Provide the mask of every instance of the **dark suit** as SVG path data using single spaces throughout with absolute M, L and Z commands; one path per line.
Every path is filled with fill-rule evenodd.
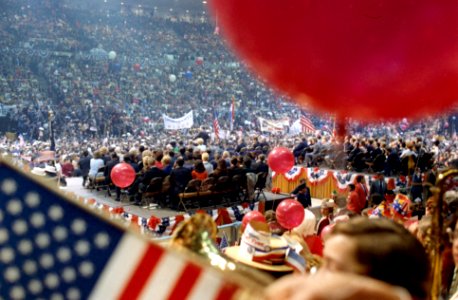
M 147 170 L 141 178 L 141 182 L 146 186 L 150 183 L 152 179 L 156 177 L 160 177 L 163 179 L 165 178 L 166 174 L 164 171 L 156 167 L 152 167 L 151 169 Z
M 293 150 L 293 156 L 297 158 L 301 153 L 302 155 L 304 151 L 308 146 L 308 145 L 307 141 L 301 141 Z
M 183 167 L 177 167 L 179 168 L 172 169 L 170 176 L 171 192 L 170 198 L 171 202 L 171 208 L 174 209 L 178 209 L 178 201 L 179 201 L 178 197 L 179 193 L 183 192 L 189 181 L 192 180 L 192 172 L 190 169 Z
M 191 170 L 187 168 L 183 167 L 179 167 L 172 170 L 170 176 L 170 180 L 172 192 L 176 194 L 182 192 L 190 180 L 192 179 Z
M 370 196 L 372 196 L 374 194 L 378 194 L 382 196 L 384 198 L 387 190 L 387 185 L 384 179 L 382 180 L 379 179 L 372 182 L 370 188 Z
M 110 184 L 111 182 L 111 172 L 114 166 L 119 163 L 119 159 L 113 160 L 112 158 L 107 164 L 104 172 L 104 176 L 107 184 Z
M 255 164 L 254 168 L 253 168 L 255 173 L 263 172 L 268 173 L 269 169 L 268 165 L 264 162 L 260 162 Z
M 88 156 L 80 158 L 78 164 L 82 174 L 83 180 L 83 186 L 85 186 L 90 168 L 90 161 L 92 157 L 89 154 Z

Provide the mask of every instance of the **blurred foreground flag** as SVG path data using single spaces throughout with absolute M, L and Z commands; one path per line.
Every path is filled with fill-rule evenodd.
M 222 272 L 187 256 L 161 247 L 109 220 L 100 213 L 89 210 L 78 202 L 71 200 L 16 169 L 9 164 L 0 160 L 0 299 L 232 299 L 241 290 L 239 285 L 230 282 Z

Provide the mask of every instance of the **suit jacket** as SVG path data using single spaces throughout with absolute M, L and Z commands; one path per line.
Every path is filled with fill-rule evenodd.
M 88 176 L 88 175 L 90 168 L 90 161 L 92 157 L 90 156 L 86 156 L 88 157 L 83 157 L 79 160 L 78 164 L 83 176 Z
M 183 167 L 179 167 L 172 170 L 170 176 L 170 180 L 171 186 L 174 192 L 178 193 L 182 192 L 190 180 L 192 179 L 191 170 L 187 168 Z
M 268 165 L 264 162 L 260 162 L 256 164 L 255 163 L 254 170 L 255 173 L 264 172 L 268 173 L 269 169 Z
M 387 189 L 387 185 L 385 181 L 386 180 L 376 180 L 372 182 L 370 188 L 370 195 L 377 194 L 375 193 L 382 195 L 383 198 L 386 193 Z
M 111 182 L 111 178 L 110 175 L 112 170 L 115 165 L 119 163 L 119 159 L 115 159 L 117 160 L 111 160 L 107 163 L 104 174 L 106 181 L 106 182 L 110 183 Z
M 150 183 L 153 178 L 158 177 L 165 178 L 166 174 L 164 171 L 156 167 L 152 167 L 144 173 L 143 177 L 141 182 L 146 186 Z

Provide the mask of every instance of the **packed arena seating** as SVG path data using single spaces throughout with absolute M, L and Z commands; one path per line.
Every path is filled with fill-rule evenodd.
M 154 150 L 168 150 L 171 143 L 181 143 L 175 150 L 175 155 L 188 155 L 192 167 L 196 137 L 203 132 L 212 139 L 205 142 L 213 160 L 226 150 L 232 155 L 243 156 L 249 153 L 266 154 L 269 149 L 281 145 L 294 149 L 297 164 L 372 173 L 383 172 L 388 175 L 411 175 L 416 166 L 426 173 L 433 165 L 444 166 L 456 163 L 456 119 L 454 109 L 449 114 L 415 122 L 404 120 L 395 123 L 361 124 L 347 119 L 347 137 L 343 145 L 336 145 L 334 135 L 335 121 L 331 115 L 313 115 L 306 109 L 300 108 L 253 76 L 226 47 L 225 42 L 215 31 L 215 25 L 211 19 L 190 13 L 186 15 L 142 14 L 132 9 L 111 10 L 95 9 L 88 11 L 59 2 L 46 0 L 35 2 L 5 0 L 3 16 L 0 21 L 0 103 L 14 108 L 8 113 L 9 127 L 20 139 L 4 139 L 2 151 L 19 153 L 35 163 L 40 151 L 55 147 L 57 155 L 77 162 L 83 150 L 95 151 L 103 146 L 119 147 L 124 154 L 133 148 L 142 146 Z M 303 113 L 307 114 L 315 128 L 315 132 L 293 132 L 287 129 L 274 132 L 262 131 L 257 118 L 298 120 Z M 194 126 L 190 130 L 164 131 L 162 116 L 179 117 L 190 110 L 194 110 Z M 219 116 L 219 126 L 223 129 L 230 129 L 230 110 L 232 99 L 236 101 L 234 128 L 226 137 L 217 140 L 212 132 L 215 110 Z M 56 146 L 47 142 L 52 139 Z M 51 123 L 50 110 L 54 116 Z

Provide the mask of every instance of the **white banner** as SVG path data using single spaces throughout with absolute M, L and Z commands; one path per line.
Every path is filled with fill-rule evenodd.
M 164 128 L 170 130 L 187 129 L 192 127 L 193 125 L 193 112 L 191 109 L 191 111 L 182 117 L 180 118 L 175 119 L 171 118 L 164 114 L 162 115 L 164 120 Z
M 264 132 L 277 132 L 282 131 L 280 132 L 286 131 L 287 127 L 289 127 L 290 123 L 288 118 L 279 120 L 270 120 L 260 117 L 258 118 L 260 125 L 261 131 Z

